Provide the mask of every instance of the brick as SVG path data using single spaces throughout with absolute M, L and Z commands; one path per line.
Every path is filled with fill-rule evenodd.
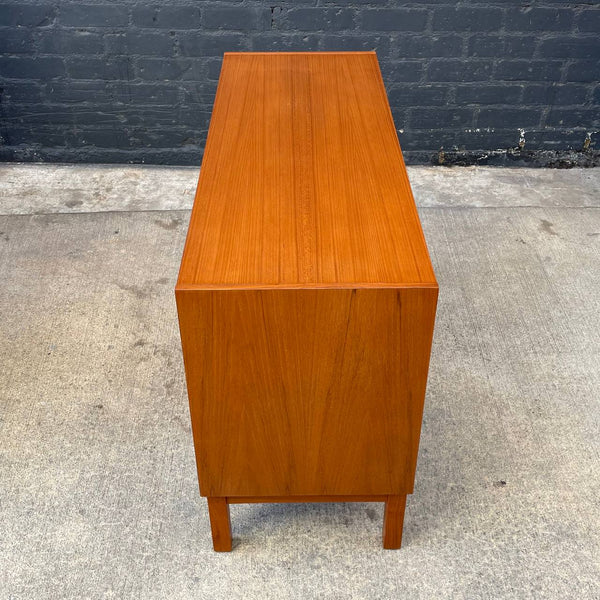
M 116 112 L 123 126 L 138 127 L 140 131 L 152 124 L 152 127 L 158 128 L 161 127 L 166 131 L 173 127 L 184 127 L 190 130 L 199 130 L 206 131 L 210 117 L 210 108 L 206 107 L 199 109 L 195 107 L 179 108 L 175 108 L 169 105 L 155 106 L 120 106 Z M 101 107 L 101 110 L 106 110 L 110 113 L 113 109 L 110 107 Z
M 577 131 L 552 128 L 542 130 L 526 131 L 526 144 L 525 148 L 531 150 L 561 150 L 568 149 L 581 150 L 586 137 L 586 131 L 582 130 Z
M 410 130 L 402 132 L 399 137 L 403 150 L 427 150 L 436 152 L 441 149 L 448 150 L 476 150 L 483 151 L 493 149 L 502 149 L 517 146 L 519 138 L 519 133 L 513 129 L 496 129 L 492 131 L 481 131 L 474 128 L 463 128 L 459 129 L 431 130 Z
M 411 82 L 418 81 L 422 78 L 423 70 L 423 64 L 418 61 L 396 61 L 394 62 L 382 62 L 380 65 L 383 78 L 385 82 Z
M 101 35 L 87 31 L 82 31 L 59 29 L 42 30 L 36 35 L 38 51 L 42 53 L 51 54 L 64 54 L 68 55 L 77 54 L 101 54 L 104 49 L 103 39 Z
M 448 141 L 443 134 L 448 132 L 437 132 L 414 130 L 404 130 L 398 132 L 399 142 L 404 153 L 409 152 L 413 150 L 418 151 L 423 151 L 436 152 L 444 146 L 444 141 Z M 441 133 L 443 135 L 435 135 Z M 451 140 L 450 144 L 454 143 Z M 443 137 L 446 139 L 441 139 Z M 406 153 L 405 158 L 406 161 Z
M 584 37 L 578 36 L 576 37 L 561 37 L 546 39 L 542 40 L 539 49 L 539 56 L 545 58 L 552 58 L 556 57 L 561 58 L 580 59 L 595 58 L 600 57 L 600 37 L 596 36 L 590 37 Z
M 171 106 L 165 105 L 160 106 L 142 107 L 128 106 L 126 110 L 120 109 L 120 114 L 127 126 L 147 126 L 151 123 L 153 127 L 162 127 L 166 129 L 179 125 L 177 110 Z
M 96 126 L 108 126 L 113 125 L 121 128 L 124 124 L 122 111 L 120 107 L 116 107 L 112 104 L 98 104 L 92 107 L 84 105 L 78 105 L 70 107 L 69 114 L 73 119 L 74 124 L 84 126 L 89 125 Z
M 144 80 L 161 81 L 180 80 L 183 74 L 189 67 L 186 59 L 169 59 L 167 60 L 161 59 L 141 58 L 136 61 L 136 67 L 135 72 L 137 77 Z
M 176 110 L 169 106 L 163 105 L 164 106 L 144 107 L 132 107 L 128 110 L 122 113 L 128 126 L 147 126 L 151 123 L 153 127 L 162 127 L 169 128 L 180 125 Z
M 105 163 L 154 164 L 189 165 L 197 167 L 201 160 L 203 148 L 194 146 L 175 149 L 138 148 L 131 150 L 96 148 L 90 146 L 72 148 L 65 150 L 61 148 L 38 146 L 34 147 L 26 147 L 0 148 L 0 156 L 2 160 L 59 162 L 76 157 L 78 163 Z
M 198 129 L 207 130 L 210 122 L 211 114 L 211 108 L 206 106 L 202 107 L 190 105 L 188 106 L 182 107 L 178 110 L 177 117 L 177 122 L 183 126 L 196 128 Z
M 187 59 L 188 65 L 181 78 L 182 82 L 197 81 L 206 82 L 206 61 L 202 60 L 194 59 Z
M 34 52 L 33 39 L 31 30 L 18 27 L 0 27 L 0 54 L 30 54 Z
M 84 27 L 123 27 L 128 25 L 128 12 L 127 7 L 122 5 L 108 4 L 89 5 L 81 4 L 60 4 L 59 23 L 65 26 Z
M 101 129 L 92 129 L 88 128 L 80 134 L 77 142 L 86 146 L 90 146 L 110 148 L 119 147 L 124 148 L 133 146 L 130 131 L 125 130 L 120 126 L 115 127 L 108 126 Z
M 162 129 L 158 130 L 154 130 L 142 129 L 135 133 L 136 139 L 140 139 L 144 144 L 151 148 L 179 148 L 195 146 L 196 147 L 203 145 L 206 137 L 206 130 L 193 130 L 187 126 L 182 128 L 172 128 L 168 132 Z
M 319 36 L 320 40 L 320 49 L 324 51 L 366 51 L 375 50 L 380 61 L 386 59 L 390 53 L 390 40 L 388 35 L 379 35 L 349 34 L 341 35 L 325 34 Z
M 179 82 L 179 86 L 180 90 L 183 95 L 183 99 L 182 106 L 193 105 L 204 105 L 205 110 L 210 110 L 214 101 L 217 84 L 213 81 L 209 82 L 203 81 L 201 82 Z
M 583 85 L 572 84 L 560 85 L 554 84 L 546 85 L 540 84 L 536 85 L 532 84 L 526 87 L 524 91 L 523 100 L 523 104 L 537 104 L 545 106 L 550 105 L 580 105 L 585 103 L 589 92 L 588 87 Z
M 14 3 L 16 4 L 0 4 L 0 24 L 6 26 L 44 27 L 52 24 L 55 18 L 56 12 L 55 6 Z
M 507 10 L 506 29 L 517 31 L 567 31 L 571 28 L 574 18 L 574 11 L 570 9 L 531 7 Z
M 314 51 L 319 49 L 319 40 L 323 37 L 312 34 L 301 34 L 274 32 L 264 32 L 264 33 L 252 35 L 250 41 L 250 46 L 253 51 Z
M 501 56 L 504 57 L 527 58 L 532 57 L 534 53 L 537 40 L 535 36 L 493 36 L 480 35 L 469 38 L 468 55 L 476 57 L 489 57 L 493 58 Z
M 434 9 L 433 20 L 433 31 L 495 31 L 500 29 L 502 25 L 502 10 L 498 8 L 480 7 L 461 7 L 457 8 L 451 7 L 440 7 Z
M 596 33 L 600 32 L 600 8 L 596 8 L 594 9 L 582 10 L 578 17 L 577 24 L 579 31 L 592 33 Z
M 212 59 L 207 62 L 207 75 L 208 79 L 216 81 L 219 79 L 221 70 L 222 63 L 222 59 Z
M 553 100 L 555 95 L 555 86 L 552 84 L 545 84 L 537 83 L 535 84 L 529 84 L 524 88 L 523 97 L 523 104 L 528 105 L 540 105 L 545 106 Z
M 539 126 L 541 117 L 541 109 L 519 108 L 481 108 L 479 112 L 477 120 L 477 128 L 490 128 L 500 127 L 507 128 L 511 127 L 518 128 L 523 128 L 533 126 Z
M 427 11 L 422 9 L 406 8 L 391 8 L 389 9 L 366 9 L 362 11 L 362 29 L 368 31 L 424 31 L 427 21 Z
M 68 131 L 61 127 L 45 127 L 37 125 L 33 127 L 27 126 L 24 119 L 19 119 L 16 124 L 10 126 L 10 131 L 2 135 L 5 145 L 17 145 L 26 144 L 32 146 L 40 145 L 47 146 L 65 146 L 67 143 L 67 135 Z
M 202 32 L 196 33 L 191 33 L 185 32 L 178 35 L 180 47 L 180 51 L 183 56 L 221 56 L 224 52 L 233 51 L 245 50 L 248 38 L 241 34 L 234 33 L 222 34 Z
M 153 105 L 159 104 L 168 105 L 175 105 L 180 101 L 181 95 L 179 82 L 171 84 L 151 83 L 134 83 L 127 81 L 118 81 L 108 85 L 107 91 L 110 95 L 113 101 L 126 104 L 132 104 L 136 106 Z
M 90 143 L 85 134 L 87 131 L 104 130 L 109 130 L 113 127 L 124 130 L 139 126 L 140 130 L 148 128 L 149 124 L 161 126 L 166 125 L 163 130 L 168 131 L 174 126 L 178 126 L 178 114 L 169 105 L 158 108 L 144 108 L 128 111 L 121 106 L 116 108 L 111 104 L 98 104 L 93 107 L 87 105 L 65 106 L 53 106 L 46 125 L 56 126 L 77 124 L 81 126 L 83 135 L 79 132 L 73 141 Z M 28 112 L 24 122 L 42 123 L 45 112 L 31 112 L 33 108 L 28 106 L 23 109 Z M 94 120 L 94 110 L 97 111 L 98 118 Z M 32 121 L 27 120 L 31 114 Z
M 470 38 L 468 42 L 468 55 L 475 57 L 496 57 L 502 55 L 505 45 L 505 37 L 497 35 L 491 36 L 484 36 L 478 35 Z
M 159 81 L 165 81 L 182 79 L 186 80 L 203 80 L 206 76 L 206 68 L 203 61 L 198 61 L 187 59 L 167 59 L 139 58 L 136 64 L 136 73 L 138 77 L 144 80 Z
M 159 8 L 151 6 L 133 6 L 131 13 L 131 22 L 134 27 L 163 27 L 170 28 L 174 25 L 168 22 L 169 18 L 165 15 L 159 25 Z M 174 28 L 183 23 L 184 28 L 189 27 L 192 22 L 196 22 L 197 27 L 200 25 L 200 10 L 188 7 L 182 7 L 184 12 L 181 18 L 176 19 Z
M 600 127 L 600 110 L 597 108 L 585 108 L 573 109 L 553 108 L 548 115 L 546 122 L 547 125 L 569 127 L 579 127 L 589 129 L 595 129 Z
M 131 79 L 133 75 L 133 69 L 129 57 L 120 57 L 109 59 L 93 57 L 71 57 L 66 60 L 68 73 L 72 79 L 87 79 L 91 80 L 98 79 L 106 80 Z
M 137 6 L 132 9 L 132 21 L 134 25 L 141 27 L 150 27 L 176 29 L 190 29 L 197 30 L 201 25 L 201 12 L 199 7 L 191 6 L 171 6 L 166 4 L 159 8 L 155 7 Z
M 355 14 L 353 10 L 347 9 L 307 8 L 291 8 L 284 11 L 279 27 L 282 29 L 315 32 L 313 31 L 336 31 L 353 29 L 355 23 L 354 18 Z
M 101 105 L 97 104 L 92 106 L 86 104 L 62 105 L 47 105 L 35 104 L 33 105 L 20 105 L 12 109 L 9 107 L 5 119 L 10 122 L 23 123 L 29 125 L 83 125 L 92 124 L 96 125 L 103 124 L 119 124 L 121 115 L 110 105 Z
M 295 0 L 295 4 L 300 4 L 302 3 L 307 4 L 332 5 L 338 5 L 340 4 L 339 0 L 305 0 L 299 1 Z M 366 5 L 370 5 L 387 4 L 386 0 L 352 0 L 351 4 L 361 6 Z
M 133 32 L 106 35 L 104 39 L 105 41 L 106 49 L 109 54 L 126 55 L 155 56 L 169 57 L 175 55 L 175 37 L 164 33 L 141 29 Z
M 0 57 L 0 72 L 2 76 L 7 78 L 49 80 L 65 75 L 65 66 L 63 60 L 57 57 Z
M 562 63 L 558 61 L 524 60 L 499 60 L 496 67 L 495 79 L 511 81 L 555 81 L 560 78 Z
M 462 55 L 463 41 L 462 37 L 457 35 L 450 35 L 430 36 L 410 34 L 405 33 L 398 36 L 393 45 L 399 58 L 433 58 L 442 56 L 447 57 L 457 57 Z
M 488 61 L 472 60 L 467 61 L 455 59 L 434 59 L 430 63 L 427 73 L 427 79 L 432 82 L 439 81 L 453 81 L 457 82 L 470 81 L 484 81 L 490 78 L 492 70 L 492 63 Z
M 19 81 L 21 80 L 13 82 L 2 82 L 0 89 L 0 105 L 5 102 L 26 104 L 29 103 L 37 103 L 42 101 L 43 89 L 41 85 L 37 83 Z
M 45 89 L 45 95 L 46 101 L 55 104 L 75 104 L 83 102 L 88 102 L 92 104 L 104 103 L 108 103 L 112 102 L 114 98 L 109 90 L 105 81 L 89 81 L 70 80 L 66 81 L 57 81 L 46 84 Z
M 529 58 L 533 56 L 537 40 L 535 36 L 529 36 L 525 37 L 517 36 L 506 36 L 504 39 L 504 45 L 501 54 L 508 57 L 521 58 Z
M 393 106 L 395 107 L 391 107 L 393 120 L 397 128 L 404 128 L 407 126 L 408 118 L 407 109 L 404 107 Z
M 218 29 L 248 31 L 269 29 L 271 14 L 269 8 L 263 7 L 223 7 L 207 6 L 204 10 L 204 18 L 203 23 L 204 27 L 211 29 Z
M 487 85 L 457 86 L 455 94 L 457 104 L 482 104 L 486 105 L 493 104 L 517 104 L 521 98 L 522 87 L 515 85 Z
M 401 85 L 403 86 L 393 87 L 388 93 L 388 97 L 389 101 L 392 106 L 443 106 L 447 104 L 448 90 L 448 86 L 432 85 Z
M 566 76 L 566 81 L 573 82 L 594 82 L 600 79 L 600 60 L 587 60 L 583 61 L 575 61 L 568 66 Z
M 135 147 L 144 146 L 150 148 L 179 148 L 187 146 L 197 146 L 204 142 L 206 135 L 206 130 L 193 130 L 188 127 L 172 127 L 166 130 L 162 129 L 133 128 L 131 135 L 132 141 L 136 143 Z
M 398 132 L 399 141 L 403 152 L 414 150 L 436 152 L 446 144 L 450 146 L 454 144 L 455 136 L 460 135 L 458 132 L 454 133 L 427 130 L 419 130 L 408 129 Z
M 412 129 L 429 129 L 438 128 L 447 129 L 459 127 L 471 127 L 473 120 L 473 108 L 413 108 L 410 113 L 409 124 Z

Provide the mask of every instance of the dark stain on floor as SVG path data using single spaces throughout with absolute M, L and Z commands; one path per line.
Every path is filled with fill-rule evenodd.
M 121 290 L 129 292 L 139 299 L 145 299 L 150 297 L 150 293 L 142 288 L 135 285 L 127 285 L 114 282 Z
M 541 220 L 540 230 L 550 235 L 557 236 L 558 236 L 558 233 L 553 229 L 554 225 L 553 223 L 545 219 Z
M 74 200 L 69 200 L 64 203 L 66 207 L 73 208 L 79 206 L 83 204 L 84 203 L 80 200 L 72 199 Z
M 168 221 L 164 221 L 157 219 L 154 220 L 154 223 L 160 227 L 166 230 L 173 230 L 177 228 L 181 223 L 181 218 L 172 218 Z

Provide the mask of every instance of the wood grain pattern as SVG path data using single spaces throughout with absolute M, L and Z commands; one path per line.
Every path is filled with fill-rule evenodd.
M 436 285 L 375 54 L 371 53 L 229 53 L 225 55 L 177 288 L 294 287 L 332 286 L 336 287 Z
M 200 488 L 208 500 L 215 550 L 231 549 L 230 502 L 385 501 L 384 547 L 400 547 L 406 494 L 412 493 L 438 291 L 374 53 L 251 53 L 225 55 L 176 293 Z
M 383 545 L 384 549 L 398 549 L 401 547 L 404 518 L 406 502 L 406 495 L 389 496 L 385 504 L 384 512 L 383 533 Z
M 229 507 L 226 498 L 208 498 L 208 506 L 214 550 L 218 552 L 226 552 L 231 551 L 232 547 L 231 525 Z
M 393 289 L 178 291 L 177 299 L 201 492 L 205 496 L 332 495 L 412 493 L 436 301 L 437 288 Z

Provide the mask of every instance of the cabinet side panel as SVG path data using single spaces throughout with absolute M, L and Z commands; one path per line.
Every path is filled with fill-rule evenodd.
M 201 471 L 201 430 L 199 418 L 201 412 L 199 403 L 202 397 L 201 388 L 203 377 L 203 368 L 207 352 L 208 332 L 205 321 L 208 315 L 198 301 L 202 299 L 193 291 L 177 289 L 175 293 L 178 315 L 179 327 L 186 378 L 196 462 L 199 479 L 200 491 L 202 495 L 206 495 L 202 484 Z
M 228 496 L 392 494 L 412 492 L 435 307 L 435 289 L 383 290 L 339 290 L 181 291 L 178 296 L 182 342 L 202 495 Z
M 407 455 L 406 470 L 406 487 L 403 493 L 412 493 L 413 491 L 423 413 L 437 305 L 438 287 L 433 288 L 404 289 L 400 294 L 402 304 L 401 313 L 402 326 L 401 331 L 401 343 L 403 356 L 407 354 L 405 359 L 406 369 L 402 377 L 401 387 L 408 395 L 407 408 L 408 406 L 407 420 L 410 431 L 410 449 Z
M 357 290 L 350 300 L 346 313 L 346 329 L 343 343 L 338 348 L 339 361 L 334 368 L 322 426 L 324 444 L 318 457 L 320 479 L 327 484 L 328 493 L 341 493 L 403 494 L 412 493 L 413 489 L 437 297 L 437 288 Z

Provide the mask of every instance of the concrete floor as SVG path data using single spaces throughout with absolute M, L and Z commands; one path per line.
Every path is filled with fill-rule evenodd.
M 366 504 L 284 505 L 240 505 L 232 507 L 235 550 L 229 554 L 212 553 L 206 503 L 198 494 L 173 292 L 198 170 L 194 169 L 0 164 L 0 448 L 0 599 L 115 598 L 163 599 L 274 598 L 515 598 L 600 599 L 600 170 L 555 171 L 511 169 L 413 167 L 409 170 L 441 289 L 415 492 L 408 502 L 402 551 L 382 551 L 380 541 L 382 506 Z

